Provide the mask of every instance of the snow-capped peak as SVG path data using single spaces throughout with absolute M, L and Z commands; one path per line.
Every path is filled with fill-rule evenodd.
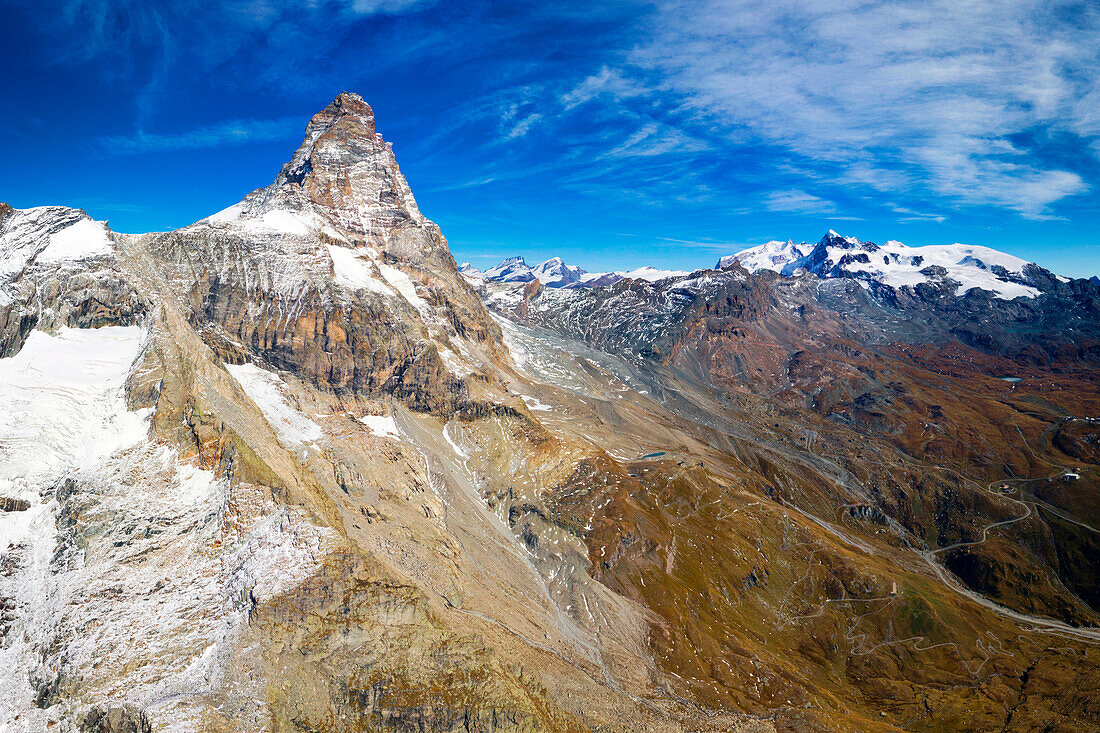
M 534 267 L 532 273 L 542 284 L 552 287 L 565 287 L 580 282 L 586 271 L 578 267 L 568 265 L 559 257 L 554 257 Z
M 485 275 L 481 270 L 475 267 L 469 262 L 463 262 L 458 267 L 459 272 L 464 276 L 471 279 L 478 279 L 476 280 L 484 279 Z
M 761 245 L 745 249 L 733 255 L 724 256 L 720 258 L 715 268 L 719 270 L 727 268 L 738 262 L 749 271 L 754 271 L 765 269 L 780 272 L 788 264 L 802 257 L 808 249 L 801 245 L 797 245 L 790 241 L 771 240 Z
M 841 240 L 850 245 L 858 245 L 862 243 L 856 237 L 848 237 L 840 234 L 834 230 L 830 229 L 822 239 L 821 242 Z
M 1043 269 L 1020 258 L 985 247 L 958 243 L 912 247 L 895 240 L 880 245 L 841 235 L 832 229 L 815 245 L 774 241 L 719 259 L 718 269 L 732 265 L 735 260 L 751 271 L 767 269 L 789 275 L 800 267 L 822 278 L 852 278 L 867 284 L 876 283 L 894 288 L 913 288 L 923 283 L 936 283 L 948 280 L 956 283 L 955 294 L 960 296 L 976 288 L 991 291 L 998 298 L 1034 297 L 1039 295 Z
M 485 271 L 484 275 L 486 279 L 502 282 L 528 282 L 535 279 L 532 268 L 527 264 L 522 256 L 516 256 L 504 260 L 496 266 Z

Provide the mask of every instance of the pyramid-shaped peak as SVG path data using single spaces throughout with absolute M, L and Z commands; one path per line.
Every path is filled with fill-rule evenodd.
M 306 128 L 303 143 L 295 157 L 301 157 L 303 153 L 308 154 L 319 141 L 324 140 L 352 147 L 364 144 L 371 145 L 376 142 L 375 118 L 372 108 L 357 94 L 343 91 L 327 106 L 311 118 Z
M 351 132 L 372 136 L 375 132 L 375 120 L 373 111 L 369 105 L 357 94 L 349 92 L 342 92 L 323 110 L 315 115 L 311 120 L 307 132 L 307 136 L 310 129 L 327 129 L 333 126 L 340 126 Z
M 863 243 L 856 237 L 845 236 L 840 234 L 834 230 L 830 229 L 821 239 L 818 244 L 823 245 L 855 246 Z

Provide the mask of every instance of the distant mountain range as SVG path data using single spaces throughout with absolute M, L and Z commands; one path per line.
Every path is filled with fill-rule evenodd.
M 775 240 L 720 258 L 713 269 L 722 270 L 738 264 L 750 272 L 768 270 L 789 276 L 802 270 L 823 279 L 845 278 L 855 280 L 865 287 L 914 288 L 923 284 L 936 287 L 954 285 L 953 294 L 961 296 L 974 289 L 988 290 L 999 298 L 1009 300 L 1019 297 L 1032 298 L 1048 290 L 1055 281 L 1069 282 L 1038 265 L 988 247 L 963 244 L 911 246 L 892 240 L 881 245 L 840 234 L 830 229 L 817 244 Z M 638 279 L 652 282 L 692 274 L 683 270 L 665 270 L 646 266 L 630 271 L 591 273 L 555 257 L 532 267 L 521 256 L 509 258 L 483 272 L 465 263 L 458 268 L 466 277 L 504 283 L 524 283 L 537 280 L 544 286 L 555 288 L 583 288 L 609 285 L 624 279 Z
M 950 281 L 956 284 L 955 295 L 962 295 L 974 288 L 989 290 L 999 298 L 1033 297 L 1046 290 L 1056 278 L 1066 281 L 1036 264 L 987 247 L 959 244 L 912 247 L 893 240 L 881 245 L 843 236 L 831 230 L 816 244 L 772 241 L 720 259 L 716 267 L 721 269 L 737 262 L 750 271 L 769 270 L 789 275 L 801 268 L 822 278 L 852 278 L 866 285 L 879 284 L 894 288 L 913 287 L 923 283 L 933 284 Z
M 472 267 L 469 262 L 459 265 L 459 271 L 469 278 L 505 283 L 524 283 L 537 280 L 544 286 L 556 288 L 581 288 L 607 286 L 624 279 L 634 279 L 654 282 L 669 278 L 684 276 L 690 273 L 680 270 L 667 270 L 646 266 L 629 271 L 622 271 L 590 273 L 576 266 L 567 265 L 560 256 L 549 259 L 532 267 L 526 263 L 521 255 L 504 260 L 494 267 L 484 271 Z

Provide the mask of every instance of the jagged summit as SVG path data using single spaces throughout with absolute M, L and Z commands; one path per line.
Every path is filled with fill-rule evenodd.
M 271 185 L 253 192 L 238 204 L 203 220 L 199 224 L 243 224 L 255 230 L 268 230 L 280 234 L 304 234 L 330 228 L 326 233 L 332 239 L 346 239 L 383 247 L 396 231 L 414 228 L 436 228 L 420 212 L 410 189 L 397 164 L 391 145 L 376 131 L 374 113 L 366 102 L 356 94 L 343 92 L 323 110 L 312 117 L 306 128 L 303 141 Z
M 499 330 L 459 272 L 439 227 L 422 216 L 389 145 L 375 129 L 373 111 L 358 95 L 343 93 L 309 121 L 301 144 L 272 184 L 249 193 L 241 202 L 183 229 L 159 237 L 153 247 L 165 261 L 182 260 L 175 275 L 185 289 L 198 273 L 206 310 L 234 342 L 250 343 L 254 322 L 241 318 L 241 307 L 269 314 L 275 335 L 263 341 L 262 357 L 272 362 L 310 370 L 311 376 L 330 390 L 398 394 L 424 409 L 444 409 L 466 399 L 458 378 L 474 369 L 453 355 L 455 346 L 496 348 Z M 326 347 L 318 346 L 317 332 L 334 334 Z
M 293 156 L 282 168 L 276 183 L 303 183 L 306 177 L 312 170 L 314 164 L 313 155 L 323 138 L 334 143 L 354 147 L 359 140 L 372 140 L 377 135 L 373 111 L 362 98 L 353 93 L 343 92 L 324 109 L 312 117 L 306 128 L 305 135 L 302 143 Z
M 842 243 L 850 245 L 858 245 L 862 242 L 856 238 L 842 235 L 835 230 L 829 229 L 819 242 L 819 244 L 828 242 L 837 243 Z

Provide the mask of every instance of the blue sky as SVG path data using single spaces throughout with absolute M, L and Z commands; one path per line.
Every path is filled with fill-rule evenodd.
M 899 239 L 913 245 L 959 241 L 996 247 L 1070 275 L 1100 274 L 1100 7 L 1095 2 L 1045 3 L 987 0 L 938 2 L 675 0 L 643 2 L 437 2 L 430 0 L 272 0 L 170 2 L 154 0 L 1 1 L 0 125 L 5 166 L 0 199 L 20 208 L 57 202 L 82 207 L 120 232 L 180 227 L 233 203 L 271 180 L 296 147 L 308 118 L 344 89 L 358 92 L 374 107 L 379 131 L 391 142 L 423 212 L 441 225 L 456 258 L 485 267 L 512 253 L 537 261 L 557 254 L 592 271 L 648 264 L 689 269 L 767 239 L 817 240 L 828 228 L 869 240 Z

